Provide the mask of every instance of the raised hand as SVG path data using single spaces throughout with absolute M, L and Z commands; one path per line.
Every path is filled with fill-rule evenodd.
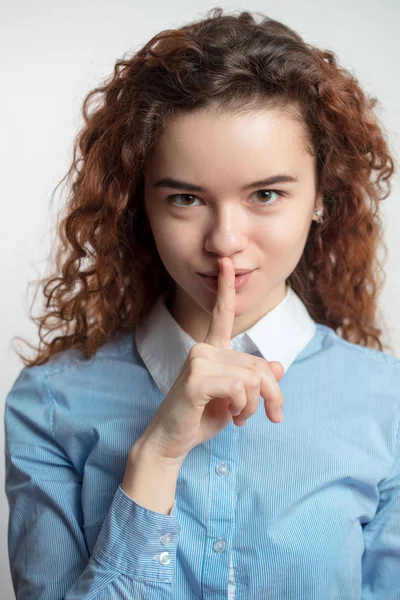
M 215 436 L 232 420 L 240 427 L 257 411 L 260 394 L 263 398 L 266 414 L 271 421 L 276 423 L 282 420 L 279 410 L 283 405 L 283 395 L 277 382 L 281 379 L 284 373 L 283 365 L 276 361 L 270 362 L 247 353 L 238 352 L 231 349 L 231 339 L 235 315 L 235 275 L 233 263 L 227 256 L 220 260 L 220 268 L 217 294 L 208 332 L 204 341 L 195 344 L 191 349 L 182 368 L 173 385 L 141 437 L 141 441 L 151 445 L 156 454 L 177 464 L 182 463 L 189 451 L 195 446 Z

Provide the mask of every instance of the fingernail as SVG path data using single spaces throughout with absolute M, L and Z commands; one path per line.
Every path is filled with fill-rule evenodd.
M 276 412 L 277 418 L 278 418 L 278 422 L 282 422 L 280 421 L 284 420 L 284 416 L 283 414 L 282 407 L 279 407 Z

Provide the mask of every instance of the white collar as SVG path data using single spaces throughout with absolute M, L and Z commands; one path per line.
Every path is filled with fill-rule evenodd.
M 245 332 L 231 339 L 231 346 L 233 350 L 249 353 L 260 352 L 265 360 L 281 362 L 286 372 L 292 363 L 315 334 L 316 324 L 309 314 L 304 303 L 289 285 L 286 296 L 269 312 Z M 138 352 L 161 392 L 167 394 L 175 381 L 195 340 L 180 327 L 165 305 L 166 291 L 158 298 L 151 311 L 135 331 L 135 339 Z

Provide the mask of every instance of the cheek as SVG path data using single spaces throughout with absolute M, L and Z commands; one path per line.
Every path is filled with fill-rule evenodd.
M 282 219 L 281 223 L 277 221 L 269 228 L 264 228 L 261 239 L 259 237 L 259 244 L 272 267 L 275 265 L 280 267 L 289 266 L 296 264 L 302 255 L 307 238 L 309 229 L 307 225 L 300 222 L 300 218 L 296 223 L 287 219 Z
M 198 253 L 198 242 L 192 228 L 185 227 L 183 223 L 171 222 L 166 219 L 157 221 L 152 224 L 152 228 L 155 241 L 160 256 L 165 263 L 169 263 L 177 259 L 182 260 L 183 257 L 187 257 L 194 254 L 196 247 Z
M 305 217 L 304 211 L 294 210 L 296 211 L 287 211 L 278 218 L 273 221 L 264 233 L 266 239 L 270 239 L 273 244 L 277 247 L 288 248 L 292 248 L 294 249 L 298 246 L 304 244 L 308 234 L 310 223 Z

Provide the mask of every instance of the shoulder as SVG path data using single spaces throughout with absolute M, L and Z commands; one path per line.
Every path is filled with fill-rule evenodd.
M 324 394 L 333 394 L 338 401 L 344 401 L 348 411 L 356 416 L 359 423 L 364 421 L 364 429 L 368 431 L 372 438 L 378 430 L 380 438 L 387 440 L 393 454 L 395 446 L 400 444 L 400 359 L 382 351 L 350 342 L 343 339 L 332 329 L 318 323 L 317 328 L 320 339 L 315 359 L 320 361 L 319 365 L 312 365 L 319 370 L 319 378 Z
M 314 349 L 312 367 L 308 367 L 308 371 L 318 372 L 318 378 L 327 393 L 329 389 L 338 390 L 352 403 L 359 402 L 361 406 L 369 406 L 376 410 L 387 411 L 396 420 L 400 420 L 400 359 L 385 352 L 356 344 L 343 339 L 332 329 L 324 325 L 317 324 L 317 343 Z
M 95 420 L 112 422 L 120 413 L 129 415 L 136 401 L 145 396 L 148 386 L 149 375 L 138 358 L 132 334 L 125 334 L 105 344 L 90 358 L 86 358 L 83 352 L 76 349 L 71 349 L 55 354 L 44 364 L 31 367 L 25 365 L 20 372 L 6 395 L 5 404 L 6 432 L 9 438 L 20 439 L 22 423 L 32 430 L 42 430 L 49 431 L 59 440 L 68 440 L 71 432 L 83 427 L 87 433 L 93 430 Z
M 386 369 L 396 375 L 400 376 L 400 358 L 391 355 L 382 351 L 350 342 L 341 337 L 331 328 L 321 324 L 317 324 L 317 330 L 321 337 L 320 350 L 336 356 L 340 364 L 356 364 L 365 369 L 373 367 Z
M 73 385 L 90 387 L 94 386 L 99 387 L 104 383 L 112 384 L 124 364 L 130 368 L 138 364 L 138 358 L 131 333 L 124 333 L 119 335 L 99 348 L 95 354 L 87 358 L 81 350 L 74 348 L 56 353 L 43 365 L 32 366 L 25 366 L 20 370 L 11 390 L 19 389 L 24 390 L 29 389 L 32 396 L 35 392 L 52 400 L 52 390 L 66 390 L 66 386 Z
M 90 357 L 86 357 L 84 353 L 80 349 L 74 348 L 54 354 L 45 364 L 38 367 L 33 367 L 33 369 L 40 369 L 45 377 L 51 377 L 64 372 L 67 374 L 74 374 L 86 369 L 103 369 L 105 364 L 110 363 L 127 362 L 134 363 L 136 359 L 132 333 L 124 333 L 117 336 L 103 345 Z

